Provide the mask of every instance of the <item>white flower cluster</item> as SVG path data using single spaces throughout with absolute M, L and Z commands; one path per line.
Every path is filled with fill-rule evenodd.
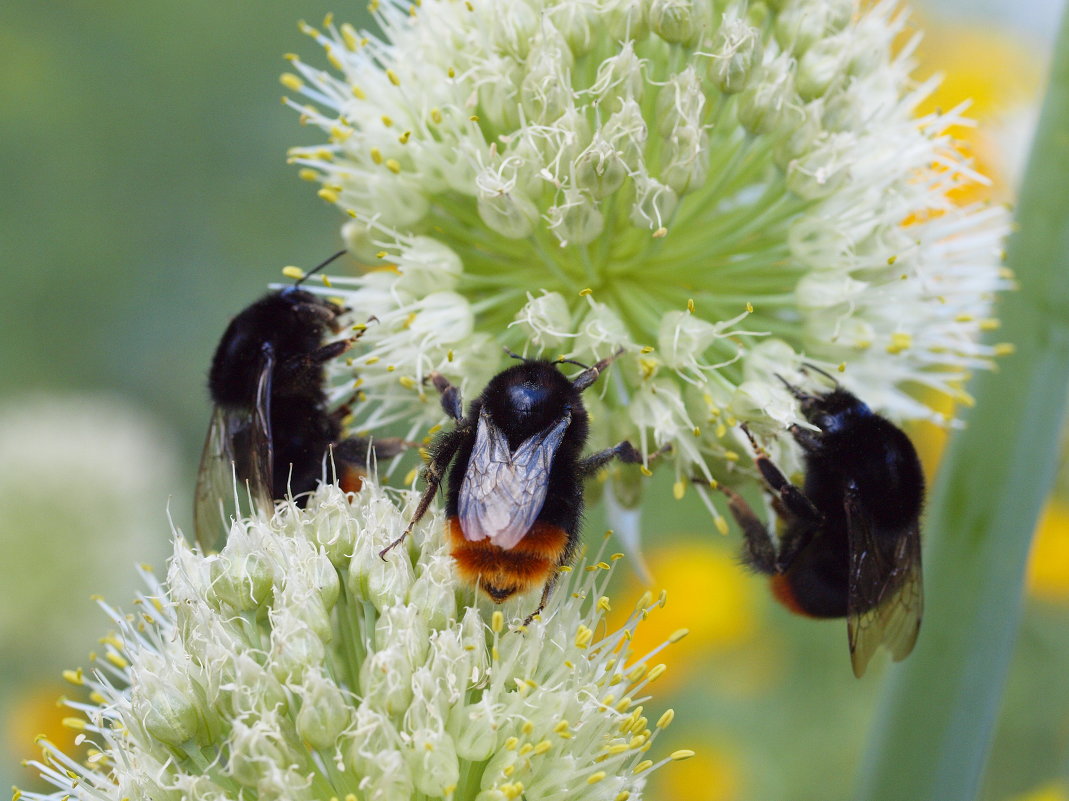
M 544 614 L 523 630 L 510 630 L 507 619 L 521 620 L 533 602 L 529 596 L 489 613 L 472 601 L 474 590 L 458 585 L 440 535 L 442 515 L 428 515 L 409 542 L 383 562 L 377 552 L 404 529 L 415 497 L 407 492 L 403 510 L 370 480 L 355 496 L 326 485 L 312 495 L 306 510 L 283 504 L 272 519 L 235 522 L 223 552 L 205 558 L 178 536 L 165 585 L 152 580 L 136 614 L 123 615 L 105 606 L 116 626 L 92 672 L 67 671 L 68 680 L 91 691 L 90 703 L 68 702 L 82 714 L 70 720 L 90 749 L 84 764 L 46 742 L 37 769 L 59 790 L 50 796 L 16 791 L 16 799 L 131 799 L 221 801 L 232 799 L 403 801 L 439 798 L 466 801 L 582 799 L 612 801 L 640 798 L 649 771 L 692 752 L 679 750 L 656 763 L 647 755 L 655 738 L 673 719 L 670 709 L 652 724 L 644 712 L 649 684 L 666 670 L 651 653 L 636 658 L 627 648 L 635 627 L 660 602 L 646 595 L 623 626 L 612 631 L 605 622 L 610 603 L 603 593 L 612 568 L 597 558 L 565 575 Z
M 370 267 L 361 277 L 333 280 L 334 291 L 361 316 L 376 316 L 353 363 L 365 403 L 356 406 L 356 428 L 369 429 L 403 419 L 416 429 L 442 418 L 422 381 L 438 370 L 472 394 L 503 364 L 502 343 L 525 353 L 591 362 L 625 348 L 607 379 L 591 430 L 596 448 L 629 437 L 648 454 L 668 444 L 679 491 L 692 477 L 721 475 L 737 456 L 739 421 L 767 436 L 800 419 L 796 402 L 774 375 L 805 383 L 797 368 L 807 361 L 830 371 L 844 366 L 843 383 L 893 418 L 943 418 L 906 392 L 926 388 L 960 398 L 963 373 L 989 364 L 1000 348 L 979 343 L 995 292 L 1010 282 L 998 269 L 1008 217 L 1000 207 L 955 207 L 947 192 L 964 183 L 982 181 L 955 150 L 946 130 L 963 122 L 960 109 L 918 118 L 915 109 L 936 84 L 910 78 L 912 44 L 896 45 L 906 23 L 894 0 L 421 0 L 374 0 L 378 35 L 327 19 L 323 28 L 302 27 L 324 48 L 331 72 L 294 57 L 282 83 L 309 102 L 290 100 L 305 122 L 324 130 L 328 142 L 290 151 L 304 178 L 320 183 L 319 195 L 349 214 L 343 232 L 350 251 Z

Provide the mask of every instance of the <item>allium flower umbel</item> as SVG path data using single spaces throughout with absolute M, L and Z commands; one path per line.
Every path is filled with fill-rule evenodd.
M 659 602 L 646 595 L 621 629 L 607 626 L 609 565 L 596 556 L 564 577 L 543 615 L 523 630 L 515 630 L 529 606 L 476 604 L 474 589 L 458 584 L 441 535 L 442 515 L 431 515 L 386 562 L 377 553 L 403 530 L 414 507 L 414 494 L 406 493 L 404 510 L 370 481 L 354 498 L 329 485 L 314 493 L 305 510 L 284 505 L 272 519 L 235 522 L 222 553 L 204 558 L 178 537 L 165 584 L 153 582 L 132 616 L 107 609 L 115 625 L 91 671 L 68 671 L 67 679 L 90 690 L 91 703 L 67 702 L 82 713 L 69 723 L 83 731 L 89 757 L 82 763 L 43 741 L 43 759 L 34 765 L 59 790 L 51 796 L 16 792 L 16 797 L 39 799 L 236 799 L 406 801 L 441 798 L 456 801 L 556 800 L 622 801 L 641 798 L 647 775 L 663 763 L 691 756 L 688 750 L 658 756 L 654 742 L 674 713 L 647 710 L 649 684 L 666 670 L 651 653 L 636 657 L 628 648 L 634 628 Z
M 982 181 L 955 151 L 946 129 L 963 123 L 962 107 L 919 118 L 913 112 L 936 84 L 910 78 L 912 43 L 900 46 L 905 17 L 892 0 L 863 4 L 854 0 L 377 0 L 371 4 L 380 33 L 359 32 L 346 23 L 302 28 L 326 50 L 326 72 L 291 55 L 294 71 L 282 77 L 304 122 L 324 130 L 328 142 L 290 151 L 304 178 L 321 183 L 319 195 L 349 215 L 342 231 L 351 252 L 371 267 L 361 277 L 334 280 L 334 289 L 358 314 L 377 316 L 354 363 L 366 403 L 356 407 L 356 427 L 369 429 L 394 420 L 434 422 L 442 415 L 422 379 L 437 369 L 472 394 L 505 362 L 502 343 L 524 353 L 591 362 L 624 348 L 592 410 L 594 448 L 628 437 L 646 453 L 673 446 L 657 463 L 674 465 L 678 495 L 693 476 L 716 477 L 736 458 L 738 421 L 765 437 L 800 419 L 796 402 L 774 375 L 798 380 L 802 362 L 843 371 L 842 382 L 894 418 L 942 418 L 910 394 L 926 388 L 960 398 L 963 373 L 987 365 L 1000 348 L 977 343 L 979 332 L 997 324 L 988 317 L 993 292 L 1008 281 L 997 269 L 1006 222 L 1002 208 L 954 206 L 947 193 L 964 183 Z

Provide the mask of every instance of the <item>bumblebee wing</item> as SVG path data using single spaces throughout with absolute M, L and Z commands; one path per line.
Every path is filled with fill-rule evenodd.
M 271 486 L 272 446 L 270 419 L 270 392 L 274 358 L 267 351 L 263 368 L 259 374 L 255 405 L 251 410 L 218 407 L 214 409 L 201 457 L 194 500 L 194 522 L 196 537 L 201 549 L 206 552 L 219 550 L 225 542 L 225 528 L 229 518 L 240 513 L 240 489 L 234 482 L 246 483 L 255 509 L 265 510 L 273 507 Z
M 895 662 L 905 658 L 913 649 L 919 630 L 923 609 L 923 594 L 919 524 L 916 520 L 907 530 L 898 532 L 890 549 L 878 541 L 871 521 L 862 511 L 855 495 L 848 492 L 846 503 L 849 545 L 848 631 L 852 665 L 856 677 L 862 676 L 873 653 L 882 644 L 888 648 Z
M 513 548 L 530 529 L 544 505 L 553 459 L 571 419 L 570 414 L 566 414 L 552 426 L 525 440 L 513 453 L 503 432 L 482 412 L 479 417 L 475 442 L 458 496 L 458 513 L 460 525 L 466 539 L 473 541 L 489 538 L 493 544 L 505 549 Z

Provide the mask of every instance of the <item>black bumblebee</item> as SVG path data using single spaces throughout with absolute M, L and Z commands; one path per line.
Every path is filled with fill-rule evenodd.
M 721 488 L 729 500 L 729 508 L 744 532 L 743 560 L 756 571 L 771 576 L 772 594 L 792 612 L 816 618 L 847 617 L 852 667 L 859 678 L 877 647 L 885 644 L 896 662 L 908 656 L 919 633 L 923 604 L 919 522 L 924 500 L 924 475 L 914 447 L 904 432 L 836 383 L 831 392 L 810 394 L 781 379 L 818 432 L 795 425 L 788 429 L 804 452 L 805 478 L 802 490 L 790 483 L 744 427 L 756 453 L 755 461 L 771 493 L 775 510 L 785 525 L 777 544 L 746 502 L 730 489 Z
M 573 560 L 579 541 L 583 501 L 582 480 L 615 457 L 633 464 L 643 460 L 628 441 L 581 459 L 588 432 L 588 417 L 580 394 L 595 382 L 617 354 L 586 368 L 571 381 L 551 361 L 527 360 L 496 375 L 463 416 L 459 390 L 438 373 L 428 376 L 442 396 L 442 407 L 456 422 L 455 428 L 437 437 L 422 475 L 427 485 L 413 518 L 403 534 L 380 553 L 381 557 L 403 540 L 426 511 L 450 465 L 446 510 L 448 541 L 461 578 L 476 585 L 497 604 L 541 585 L 543 589 L 538 608 L 526 618 L 525 625 L 544 608 L 558 577 L 558 569 Z
M 195 498 L 194 519 L 197 539 L 204 550 L 217 549 L 221 543 L 224 502 L 234 497 L 233 476 L 247 486 L 256 509 L 271 509 L 274 501 L 292 495 L 298 504 L 304 504 L 301 494 L 313 489 L 323 473 L 325 459 L 330 449 L 343 490 L 358 491 L 369 454 L 369 442 L 361 438 L 341 439 L 341 421 L 349 409 L 328 410 L 323 364 L 347 351 L 361 334 L 324 344 L 326 331 L 341 332 L 339 317 L 345 310 L 335 304 L 300 288 L 300 282 L 346 252 L 341 250 L 289 287 L 271 292 L 244 309 L 230 322 L 213 356 L 208 385 L 214 409 L 201 460 Z M 403 445 L 399 440 L 377 440 L 374 449 L 379 458 L 397 454 Z

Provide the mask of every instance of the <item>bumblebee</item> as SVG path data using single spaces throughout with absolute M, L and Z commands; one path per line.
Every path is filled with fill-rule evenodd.
M 570 564 L 578 547 L 583 506 L 583 480 L 615 457 L 627 463 L 641 463 L 641 456 L 628 441 L 582 458 L 590 424 L 581 397 L 619 353 L 585 369 L 570 381 L 553 362 L 528 359 L 495 375 L 464 416 L 459 391 L 437 372 L 428 377 L 440 393 L 443 408 L 455 422 L 455 428 L 437 437 L 422 475 L 427 485 L 412 520 L 403 534 L 380 553 L 381 557 L 402 542 L 426 511 L 448 470 L 446 534 L 461 579 L 478 586 L 494 603 L 502 603 L 513 596 L 542 586 L 539 606 L 524 620 L 524 626 L 545 608 L 562 566 Z
M 215 350 L 207 382 L 214 409 L 201 458 L 194 504 L 194 522 L 198 542 L 205 551 L 222 547 L 220 522 L 226 520 L 225 502 L 234 497 L 233 477 L 246 486 L 256 509 L 272 509 L 274 501 L 291 496 L 299 506 L 321 477 L 329 450 L 343 490 L 358 491 L 370 453 L 369 441 L 362 438 L 341 438 L 342 420 L 349 408 L 328 409 L 323 364 L 345 353 L 363 333 L 324 344 L 325 334 L 341 332 L 340 316 L 347 310 L 299 287 L 302 281 L 346 252 L 339 251 L 290 286 L 264 295 L 232 319 Z M 404 444 L 398 439 L 375 440 L 374 456 L 386 458 L 400 452 Z
M 905 433 L 817 368 L 834 383 L 832 391 L 810 394 L 780 378 L 800 404 L 803 415 L 817 430 L 794 425 L 788 429 L 804 453 L 805 477 L 802 489 L 791 484 L 744 427 L 756 454 L 755 462 L 772 497 L 772 506 L 785 525 L 776 543 L 764 524 L 738 494 L 721 486 L 729 502 L 729 508 L 744 534 L 742 560 L 757 572 L 770 576 L 772 593 L 789 611 L 815 618 L 847 617 L 849 646 L 854 676 L 862 676 L 875 650 L 882 644 L 898 662 L 912 651 L 919 632 L 923 608 L 920 526 L 926 484 L 916 450 Z

